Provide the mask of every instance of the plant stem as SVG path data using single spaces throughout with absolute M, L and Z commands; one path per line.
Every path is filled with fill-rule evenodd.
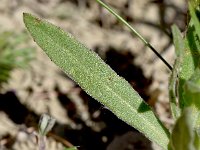
M 172 72 L 173 67 L 172 69 L 171 65 L 156 51 L 156 50 L 153 46 L 142 37 L 141 34 L 140 34 L 126 21 L 113 10 L 107 5 L 103 2 L 100 0 L 96 0 L 96 1 L 109 11 L 111 13 L 120 21 L 128 27 L 140 40 L 154 52 L 163 62 Z
M 46 137 L 42 135 L 38 135 L 38 140 L 39 138 L 38 144 L 38 148 L 39 146 L 38 150 L 45 150 L 46 146 Z

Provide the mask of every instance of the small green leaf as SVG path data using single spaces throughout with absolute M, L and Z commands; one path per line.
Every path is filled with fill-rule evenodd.
M 198 18 L 195 12 L 195 10 L 189 2 L 189 9 L 191 17 L 191 19 L 193 23 L 197 34 L 199 39 L 200 39 L 200 23 Z M 199 3 L 198 5 L 200 5 Z
M 200 0 L 189 0 L 190 5 L 194 8 L 192 9 L 198 9 L 200 6 Z
M 169 133 L 168 131 L 157 118 L 154 114 L 152 110 L 143 100 L 135 90 L 133 90 L 129 83 L 121 77 L 120 77 L 107 65 L 103 61 L 97 54 L 90 50 L 80 43 L 72 36 L 59 28 L 47 22 L 37 18 L 29 14 L 24 13 L 24 22 L 28 30 L 31 34 L 35 42 L 42 48 L 52 61 L 60 67 L 90 95 L 97 100 L 109 108 L 114 114 L 127 123 L 146 135 L 150 139 L 154 141 L 165 149 L 167 149 L 167 145 L 169 141 Z
M 196 141 L 196 135 L 194 129 L 193 131 L 192 109 L 188 107 L 189 108 L 184 109 L 184 110 L 181 116 L 177 121 L 172 132 L 170 141 L 170 145 L 173 150 L 196 150 L 195 147 L 197 147 L 198 143 L 198 141 Z
M 172 72 L 170 79 L 169 86 L 170 104 L 171 109 L 173 118 L 176 120 L 180 115 L 180 110 L 179 105 L 180 101 L 178 103 L 177 99 L 179 99 L 180 100 L 178 96 L 177 94 L 178 92 L 178 75 L 180 71 L 180 67 L 183 60 L 184 44 L 181 34 L 177 26 L 173 25 L 172 28 L 173 37 L 175 48 L 176 53 L 177 57 L 174 64 Z
M 184 46 L 184 42 L 180 31 L 176 25 L 173 25 L 172 28 L 173 39 L 175 48 L 175 50 L 177 57 L 181 57 L 179 58 L 180 60 L 183 56 Z
M 184 91 L 184 95 L 187 100 L 188 98 L 187 104 L 186 102 L 186 106 L 190 106 L 192 105 L 197 106 L 195 107 L 199 109 L 200 112 L 200 70 L 198 67 L 192 76 L 187 82 L 186 80 Z
M 27 42 L 28 36 L 24 32 L 20 33 L 16 33 L 11 31 L 9 32 L 7 32 L 3 31 L 5 32 L 0 32 L 0 88 L 4 82 L 5 83 L 9 80 L 11 71 L 16 68 L 27 68 L 29 63 L 34 57 L 34 49 L 32 48 L 24 47 L 22 43 Z
M 197 131 L 193 131 L 195 132 L 194 135 L 195 133 L 194 141 L 194 145 L 196 150 L 199 150 L 200 148 L 200 139 Z
M 47 114 L 43 114 L 40 118 L 39 125 L 39 133 L 43 136 L 44 136 L 51 130 L 54 125 L 56 120 L 52 117 Z
M 192 117 L 193 117 L 195 123 L 194 128 L 194 129 L 199 130 L 200 128 L 200 100 L 199 102 L 200 98 L 200 70 L 198 67 L 195 72 L 192 76 L 188 81 L 186 81 L 184 88 L 184 95 L 183 95 L 187 101 L 185 102 L 185 106 L 187 107 L 191 107 L 193 109 L 193 113 Z
M 186 35 L 184 39 L 184 53 L 183 60 L 180 67 L 179 80 L 179 96 L 181 104 L 182 105 L 180 105 L 182 109 L 185 107 L 185 102 L 186 104 L 188 100 L 183 96 L 184 94 L 184 86 L 186 81 L 189 80 L 192 75 L 195 71 L 198 66 L 199 68 L 200 58 L 200 40 L 197 34 L 197 30 L 194 28 L 196 28 L 193 22 L 194 22 L 193 16 L 190 17 L 192 17 L 189 24 Z

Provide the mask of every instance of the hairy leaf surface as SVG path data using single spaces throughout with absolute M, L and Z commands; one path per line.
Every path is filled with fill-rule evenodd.
M 66 33 L 58 27 L 55 26 L 47 22 L 37 18 L 29 14 L 24 13 L 24 22 L 28 30 L 31 34 L 35 42 L 42 48 L 52 61 L 56 64 L 84 89 L 87 93 L 110 109 L 114 114 L 124 121 L 130 125 L 134 127 L 146 135 L 150 139 L 154 141 L 165 149 L 167 149 L 168 139 L 169 134 L 165 127 L 161 123 L 154 114 L 150 107 L 146 104 L 136 91 L 132 88 L 128 82 L 118 75 L 106 64 L 103 61 L 97 54 L 90 50 L 80 43 L 73 37 L 68 33 Z

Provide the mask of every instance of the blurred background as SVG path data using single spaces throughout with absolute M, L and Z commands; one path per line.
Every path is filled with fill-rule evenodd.
M 51 132 L 47 138 L 47 150 L 64 150 L 64 147 L 76 146 L 80 150 L 159 150 L 158 146 L 152 143 L 136 130 L 120 120 L 105 107 L 89 96 L 74 82 L 61 71 L 43 52 L 34 42 L 26 30 L 24 25 L 22 16 L 23 12 L 27 12 L 49 21 L 69 32 L 88 47 L 98 53 L 101 58 L 115 70 L 118 74 L 126 79 L 152 107 L 161 120 L 169 129 L 173 123 L 169 110 L 168 99 L 168 80 L 171 73 L 166 66 L 135 36 L 131 34 L 129 30 L 120 23 L 94 0 L 0 0 L 0 150 L 33 150 L 37 149 L 37 141 L 34 134 L 38 129 L 38 124 L 41 114 L 47 113 L 56 119 L 56 123 Z M 171 25 L 176 24 L 183 31 L 186 29 L 187 15 L 187 2 L 182 0 L 105 0 L 105 2 L 111 6 L 143 35 L 172 66 L 175 56 L 174 48 L 172 44 Z

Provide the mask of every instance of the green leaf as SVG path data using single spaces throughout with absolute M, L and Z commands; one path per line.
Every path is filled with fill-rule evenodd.
M 193 20 L 194 15 L 191 15 L 192 19 L 190 21 L 186 35 L 184 39 L 184 53 L 183 60 L 180 67 L 179 80 L 179 96 L 181 104 L 180 107 L 183 109 L 185 107 L 185 103 L 187 103 L 188 99 L 187 99 L 183 96 L 184 94 L 184 85 L 187 80 L 189 80 L 192 75 L 195 71 L 198 66 L 199 68 L 200 58 L 200 40 L 197 34 L 198 34 L 196 28 L 196 27 L 193 22 L 194 18 Z
M 29 63 L 34 57 L 34 49 L 32 48 L 24 47 L 22 43 L 27 42 L 28 38 L 27 33 L 26 34 L 23 32 L 19 33 L 11 32 L 13 31 L 7 32 L 3 31 L 5 32 L 0 32 L 0 89 L 2 85 L 2 84 L 7 82 L 9 80 L 11 71 L 16 68 L 27 68 Z
M 177 57 L 181 57 L 178 59 L 182 59 L 183 55 L 184 47 L 184 42 L 180 31 L 176 25 L 173 25 L 172 28 L 173 40 L 175 48 L 175 50 Z
M 200 133 L 200 101 L 200 69 L 198 68 L 197 68 L 194 73 L 189 80 L 185 82 L 184 90 L 184 94 L 183 95 L 187 101 L 186 100 L 186 104 L 185 102 L 186 107 L 190 107 L 192 109 L 191 118 L 193 118 L 193 130 L 197 132 L 196 138 L 195 141 L 195 145 L 197 148 L 195 149 L 199 149 L 200 147 L 199 139 Z
M 195 9 L 191 6 L 193 5 L 189 3 L 189 12 L 190 10 L 191 19 L 193 23 L 197 34 L 199 39 L 200 39 L 200 23 L 198 18 L 195 12 Z M 199 3 L 198 5 L 200 5 Z
M 147 137 L 161 146 L 165 149 L 167 149 L 167 145 L 169 141 L 169 134 L 167 130 L 157 118 L 152 111 L 152 109 L 146 104 L 135 90 L 133 90 L 129 83 L 121 77 L 120 77 L 107 65 L 103 61 L 97 54 L 90 50 L 80 43 L 72 36 L 68 33 L 66 33 L 58 27 L 55 26 L 47 22 L 37 18 L 29 14 L 24 13 L 24 22 L 28 30 L 31 34 L 35 42 L 42 48 L 52 61 L 56 64 L 84 89 L 87 93 L 110 109 L 114 114 L 127 123 L 146 135 Z
M 39 134 L 43 136 L 44 136 L 51 130 L 54 125 L 56 120 L 54 119 L 56 118 L 52 118 L 54 117 L 47 115 L 49 114 L 44 114 L 40 117 L 39 124 Z
M 179 99 L 178 94 L 177 96 L 178 90 L 178 75 L 180 71 L 180 67 L 183 60 L 184 44 L 184 42 L 182 38 L 181 33 L 178 28 L 177 26 L 173 25 L 172 27 L 173 39 L 175 47 L 177 57 L 174 64 L 172 72 L 170 79 L 169 86 L 170 106 L 171 107 L 172 115 L 175 120 L 180 116 L 180 110 L 179 105 L 177 99 Z
M 196 150 L 199 150 L 200 148 L 200 139 L 197 131 L 193 131 L 195 132 L 194 135 L 195 133 L 194 137 L 195 135 L 194 140 L 194 145 Z
M 189 2 L 193 8 L 194 9 L 198 9 L 196 8 L 200 7 L 200 0 L 189 0 Z
M 198 139 L 196 139 L 197 135 L 196 135 L 194 130 L 193 129 L 193 122 L 192 109 L 189 107 L 185 109 L 184 110 L 181 116 L 177 121 L 172 132 L 170 141 L 170 145 L 173 150 L 198 150 L 194 147 L 198 147 Z
M 184 96 L 186 100 L 187 98 L 186 104 L 185 102 L 186 107 L 191 107 L 193 110 L 193 116 L 192 116 L 194 120 L 195 124 L 194 129 L 195 127 L 198 131 L 200 128 L 200 123 L 199 125 L 200 119 L 200 100 L 199 102 L 200 98 L 200 70 L 198 67 L 195 72 L 190 79 L 191 80 L 186 81 L 184 88 Z

